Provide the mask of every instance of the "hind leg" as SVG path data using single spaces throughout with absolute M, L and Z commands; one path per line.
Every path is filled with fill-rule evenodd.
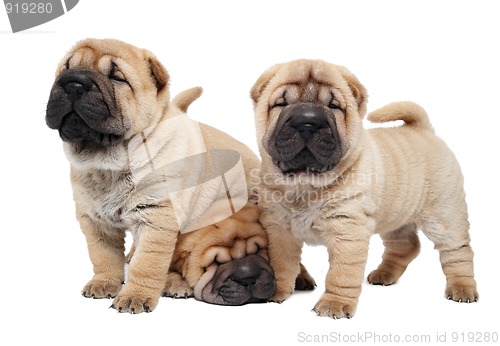
M 417 233 L 416 225 L 412 223 L 404 226 L 397 230 L 386 233 L 380 235 L 383 241 L 385 248 L 382 261 L 378 268 L 370 273 L 367 280 L 372 284 L 379 285 L 390 285 L 395 283 L 402 275 L 411 261 L 416 258 L 420 250 L 420 242 Z
M 316 283 L 314 279 L 309 273 L 305 267 L 301 262 L 300 264 L 300 272 L 297 277 L 295 283 L 295 290 L 312 290 L 316 287 Z
M 469 244 L 470 240 L 468 232 L 468 222 L 465 220 L 462 224 L 452 223 L 435 223 L 426 225 L 423 229 L 424 233 L 435 244 L 435 248 L 439 251 L 442 268 L 447 280 L 445 298 L 459 302 L 473 302 L 477 301 L 479 297 L 476 286 L 476 282 L 474 278 L 473 259 L 473 251 Z

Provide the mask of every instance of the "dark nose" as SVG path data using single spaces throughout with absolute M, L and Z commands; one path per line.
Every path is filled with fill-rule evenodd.
M 324 111 L 320 108 L 316 106 L 312 105 L 306 105 L 304 106 L 298 106 L 292 110 L 289 121 L 290 126 L 297 130 L 304 139 L 308 139 L 315 133 L 320 129 L 328 127 L 328 122 L 327 117 Z
M 91 89 L 94 84 L 92 79 L 86 74 L 78 71 L 68 71 L 59 78 L 58 82 L 73 103 L 77 100 L 80 99 L 83 94 Z
M 248 260 L 242 260 L 239 265 L 235 271 L 231 276 L 232 280 L 239 283 L 243 285 L 254 285 L 259 277 L 261 273 L 261 268 L 257 264 L 252 261 Z
M 70 82 L 63 86 L 65 93 L 69 95 L 70 99 L 73 103 L 77 100 L 84 94 L 85 90 L 84 86 L 80 83 L 76 82 Z

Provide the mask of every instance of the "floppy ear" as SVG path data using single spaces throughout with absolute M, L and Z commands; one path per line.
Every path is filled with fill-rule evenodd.
M 357 103 L 358 112 L 361 117 L 365 117 L 368 95 L 367 91 L 363 85 L 359 81 L 355 75 L 351 73 L 348 69 L 342 66 L 339 66 L 340 71 L 347 82 L 350 89 Z
M 250 94 L 251 97 L 254 103 L 258 103 L 257 102 L 260 97 L 262 92 L 269 83 L 270 81 L 275 75 L 280 68 L 282 64 L 276 64 L 264 72 L 257 80 L 251 89 Z
M 169 80 L 169 76 L 167 71 L 157 58 L 149 51 L 145 51 L 146 55 L 146 58 L 150 68 L 151 74 L 156 84 L 157 90 L 160 91 L 168 84 Z

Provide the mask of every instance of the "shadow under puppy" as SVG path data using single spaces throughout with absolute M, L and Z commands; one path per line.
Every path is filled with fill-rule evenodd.
M 252 229 L 253 218 L 245 216 L 247 212 L 255 218 L 255 205 L 248 205 L 232 217 L 242 228 L 238 230 L 241 237 L 230 240 L 226 245 L 232 249 L 231 258 L 236 265 L 220 261 L 209 263 L 210 256 L 199 257 L 204 264 L 197 267 L 212 274 L 215 262 L 225 274 L 189 275 L 197 265 L 184 245 L 191 238 L 199 240 L 205 234 L 214 235 L 208 230 L 220 227 L 219 234 L 231 239 L 231 232 L 223 233 L 231 222 L 227 220 L 203 230 L 179 234 L 179 222 L 165 185 L 173 177 L 169 173 L 151 166 L 157 157 L 183 158 L 193 152 L 199 152 L 198 143 L 190 138 L 187 129 L 167 126 L 169 137 L 163 137 L 166 120 L 170 126 L 182 117 L 191 102 L 201 94 L 201 88 L 189 89 L 170 101 L 167 71 L 152 53 L 117 40 L 86 39 L 77 43 L 59 64 L 47 107 L 46 122 L 49 127 L 58 131 L 63 141 L 63 148 L 71 166 L 71 176 L 77 219 L 86 238 L 94 275 L 83 289 L 83 296 L 97 298 L 115 298 L 111 306 L 121 312 L 139 313 L 151 311 L 156 307 L 161 295 L 190 295 L 193 288 L 201 293 L 196 296 L 209 302 L 237 304 L 270 296 L 274 289 L 274 278 L 268 264 L 255 256 L 265 257 L 265 243 L 261 228 L 245 237 L 246 228 Z M 225 148 L 237 151 L 241 156 L 246 178 L 252 168 L 258 167 L 259 161 L 249 149 L 229 136 L 201 123 L 199 127 L 205 141 L 206 149 Z M 222 283 L 237 277 L 245 287 L 253 286 L 239 297 L 232 293 L 226 301 Z M 135 239 L 125 284 L 125 231 L 130 231 Z M 137 155 L 147 142 L 155 152 L 146 151 L 137 159 Z M 196 167 L 185 166 L 184 172 L 196 175 Z M 245 278 L 240 268 L 248 268 L 250 278 Z M 254 255 L 244 261 L 244 253 Z M 179 237 L 179 250 L 173 253 Z M 236 244 L 246 243 L 244 251 Z M 203 242 L 197 241 L 193 246 L 202 246 Z M 233 271 L 237 276 L 226 274 Z

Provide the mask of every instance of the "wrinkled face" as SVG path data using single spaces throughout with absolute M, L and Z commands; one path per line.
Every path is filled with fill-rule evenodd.
M 331 172 L 339 164 L 349 151 L 361 126 L 361 120 L 365 110 L 366 93 L 364 88 L 351 73 L 344 68 L 316 60 L 299 60 L 274 66 L 263 74 L 252 88 L 251 94 L 254 101 L 258 140 L 262 156 L 269 161 L 279 173 L 286 175 L 303 173 L 313 175 Z
M 58 130 L 61 138 L 78 152 L 83 150 L 92 151 L 105 151 L 127 139 L 159 120 L 168 99 L 168 73 L 151 53 L 116 40 L 102 40 L 88 39 L 78 43 L 62 61 L 56 73 L 56 78 L 51 90 L 46 113 L 46 122 L 49 128 Z

